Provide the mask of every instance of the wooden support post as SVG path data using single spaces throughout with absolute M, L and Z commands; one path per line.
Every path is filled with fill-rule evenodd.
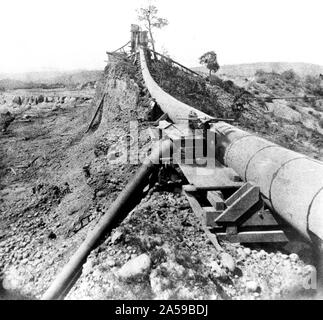
M 208 191 L 207 194 L 207 198 L 211 204 L 217 211 L 221 211 L 225 210 L 226 205 L 223 199 L 222 193 L 219 191 Z
M 196 215 L 201 224 L 201 228 L 206 234 L 209 239 L 217 250 L 222 251 L 222 249 L 217 240 L 217 236 L 211 233 L 207 227 L 206 225 L 205 218 L 205 212 L 197 200 L 194 196 L 194 195 L 188 192 L 184 192 L 186 197 L 188 200 L 193 211 Z
M 243 186 L 226 201 L 227 209 L 216 219 L 216 223 L 219 224 L 228 223 L 232 223 L 236 222 L 241 217 L 250 209 L 257 204 L 260 200 L 260 192 L 259 187 L 247 183 Z
M 248 182 L 244 184 L 236 191 L 236 192 L 232 194 L 232 196 L 228 198 L 225 202 L 226 206 L 228 207 L 230 206 L 245 193 L 248 189 L 252 187 L 252 185 Z
M 215 222 L 214 222 L 217 217 L 223 212 L 221 211 L 217 211 L 213 206 L 211 207 L 202 207 L 205 213 L 206 226 L 212 228 L 213 228 L 216 226 Z

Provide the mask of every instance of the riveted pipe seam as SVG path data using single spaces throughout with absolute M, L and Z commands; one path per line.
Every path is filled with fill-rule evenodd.
M 305 157 L 300 156 L 293 159 L 291 159 L 282 164 L 276 171 L 273 175 L 272 179 L 271 180 L 269 191 L 269 199 L 272 205 L 272 208 L 276 211 L 275 207 L 272 202 L 272 187 L 274 182 L 280 171 L 281 170 L 287 165 L 290 163 L 299 159 L 303 159 Z
M 270 146 L 266 146 L 257 151 L 249 160 L 247 163 L 244 175 L 245 182 L 247 179 L 247 174 L 248 168 L 250 164 L 256 155 L 262 151 L 266 149 L 277 147 L 278 146 L 272 145 L 268 145 Z
M 226 149 L 226 152 L 224 158 L 225 165 L 228 161 L 228 155 L 230 154 L 230 150 L 233 148 L 236 143 L 241 142 L 239 141 L 248 137 L 252 137 L 252 135 L 250 134 L 248 135 L 242 136 L 238 138 L 231 143 L 230 144 Z
M 309 220 L 311 212 L 311 211 L 313 204 L 318 197 L 319 197 L 320 193 L 322 193 L 323 195 L 323 186 L 322 188 L 318 190 L 318 191 L 313 198 L 309 206 L 307 217 L 307 228 L 308 232 L 310 231 L 309 226 Z

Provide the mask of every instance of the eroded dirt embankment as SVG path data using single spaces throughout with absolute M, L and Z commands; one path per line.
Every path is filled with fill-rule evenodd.
M 137 165 L 128 164 L 125 160 L 117 161 L 122 158 L 128 142 L 129 122 L 136 119 L 141 112 L 137 106 L 139 89 L 131 75 L 131 64 L 127 73 L 122 66 L 109 65 L 99 85 L 95 101 L 78 104 L 67 103 L 59 107 L 47 104 L 39 104 L 17 114 L 15 119 L 0 137 L 1 143 L 0 155 L 1 163 L 0 251 L 0 270 L 4 289 L 15 289 L 24 296 L 39 298 L 47 288 L 54 277 L 85 238 L 87 231 L 92 228 L 116 197 L 136 170 Z M 96 102 L 104 91 L 106 94 L 102 110 L 100 126 L 96 130 L 85 133 L 96 110 Z M 142 134 L 141 147 L 149 144 L 148 135 Z

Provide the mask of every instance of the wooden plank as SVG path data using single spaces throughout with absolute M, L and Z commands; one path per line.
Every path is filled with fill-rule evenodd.
M 220 211 L 226 210 L 225 209 L 225 203 L 219 191 L 208 191 L 207 194 L 207 198 L 208 200 L 215 209 L 215 210 Z
M 197 192 L 199 190 L 193 185 L 183 185 L 182 187 L 183 191 L 191 193 L 193 192 Z
M 168 60 L 173 63 L 177 65 L 190 73 L 195 75 L 201 78 L 203 78 L 203 76 L 194 71 L 183 65 L 162 54 L 157 52 L 150 49 L 147 49 L 152 52 L 153 52 L 153 53 L 158 55 L 167 60 Z
M 165 120 L 161 120 L 160 122 L 159 120 L 158 127 L 158 128 L 164 130 L 170 127 L 173 127 L 172 123 L 169 122 Z
M 202 208 L 205 212 L 205 216 L 206 226 L 211 228 L 216 227 L 215 219 L 223 212 L 221 211 L 217 211 L 213 206 L 211 207 L 202 207 Z
M 276 227 L 281 224 L 279 224 L 274 217 L 269 211 L 265 210 L 263 211 L 254 213 L 250 218 L 243 222 L 240 226 L 241 228 L 246 227 L 259 226 L 272 227 Z
M 192 194 L 188 192 L 184 192 L 184 193 L 190 204 L 194 213 L 195 213 L 201 224 L 201 228 L 205 233 L 211 242 L 217 250 L 222 251 L 222 249 L 218 242 L 217 237 L 217 236 L 211 233 L 208 229 L 206 225 L 205 218 L 205 212 L 197 200 Z
M 104 93 L 101 98 L 99 102 L 98 106 L 94 115 L 85 133 L 88 133 L 92 127 L 99 113 L 99 112 L 103 107 L 103 105 L 106 94 Z
M 235 222 L 241 217 L 252 207 L 257 203 L 259 202 L 260 198 L 260 191 L 259 187 L 253 186 L 244 193 L 234 202 L 216 219 L 216 223 L 219 224 L 227 223 L 231 223 Z
M 205 221 L 205 212 L 201 206 L 198 201 L 192 194 L 188 192 L 184 192 L 187 199 L 193 211 L 198 218 L 201 222 Z
M 157 120 L 153 122 L 153 126 L 154 125 L 158 126 L 160 124 L 158 123 L 164 120 L 166 121 L 168 118 L 168 117 L 167 113 L 163 113 Z
M 282 230 L 273 230 L 271 231 L 256 231 L 240 232 L 235 235 L 229 235 L 225 233 L 217 233 L 217 236 L 219 240 L 223 240 L 236 243 L 266 243 L 283 242 L 287 242 L 289 241 L 285 234 Z
M 194 185 L 198 189 L 219 190 L 227 188 L 238 188 L 242 186 L 242 182 L 233 181 L 234 177 L 236 174 L 232 169 L 222 166 L 217 160 L 213 159 L 207 159 L 207 164 L 205 165 L 191 164 L 193 165 L 187 165 L 183 163 L 178 163 L 179 166 L 183 173 L 186 177 L 190 184 Z
M 231 206 L 234 202 L 240 198 L 246 191 L 252 187 L 252 185 L 248 182 L 244 184 L 243 185 L 240 189 L 239 189 L 226 200 L 225 203 L 227 207 Z

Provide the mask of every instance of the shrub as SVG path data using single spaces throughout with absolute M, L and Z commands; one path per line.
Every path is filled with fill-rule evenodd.
M 265 71 L 261 69 L 257 69 L 255 73 L 255 76 L 258 77 L 264 76 L 266 73 Z
M 286 71 L 285 71 L 281 74 L 282 78 L 289 81 L 294 80 L 296 80 L 298 77 L 296 73 L 295 74 L 294 70 L 290 69 Z
M 305 80 L 305 86 L 308 91 L 312 94 L 317 95 L 322 95 L 323 97 L 323 87 L 322 87 L 320 78 L 311 76 L 307 76 Z

